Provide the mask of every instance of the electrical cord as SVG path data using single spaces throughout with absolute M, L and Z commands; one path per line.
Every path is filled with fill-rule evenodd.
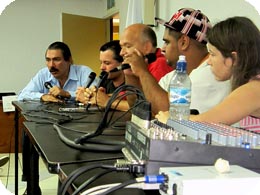
M 119 104 L 126 96 L 131 95 L 136 93 L 130 92 L 125 92 L 125 93 L 120 95 L 117 97 L 115 98 L 119 100 L 115 106 L 115 108 L 112 113 L 108 122 L 107 123 L 111 125 L 112 125 L 118 120 L 121 118 L 122 118 L 127 114 L 134 108 L 132 107 L 130 107 L 128 111 L 124 112 L 125 113 L 120 116 L 122 117 L 118 117 L 116 121 L 115 119 L 114 122 L 111 122 L 114 114 L 116 110 L 116 109 Z
M 144 181 L 140 179 L 140 181 L 136 180 L 138 179 L 134 179 L 132 180 L 128 180 L 118 185 L 116 185 L 112 187 L 111 187 L 105 191 L 98 194 L 101 195 L 106 195 L 119 189 L 123 188 L 132 184 L 138 183 L 142 183 Z
M 59 187 L 58 195 L 64 195 L 68 189 L 77 178 L 88 171 L 97 168 L 106 169 L 108 170 L 103 171 L 96 175 L 90 178 L 78 188 L 74 194 L 76 194 L 80 192 L 89 185 L 89 184 L 105 174 L 106 174 L 113 171 L 124 172 L 139 174 L 143 174 L 144 172 L 144 165 L 139 164 L 125 163 L 118 163 L 118 161 L 117 161 L 113 164 L 115 165 L 107 164 L 101 164 L 103 163 L 89 165 L 87 166 L 81 167 L 75 170 L 70 174 L 68 176 L 66 180 L 62 183 L 60 189 Z M 161 183 L 167 179 L 165 175 L 158 175 L 156 176 L 146 176 L 138 178 L 134 179 L 136 180 L 127 181 L 114 188 L 113 187 L 113 191 L 123 187 L 131 184 L 132 183 L 140 182 L 153 183 Z
M 107 105 L 106 105 L 104 114 L 100 124 L 99 125 L 96 130 L 96 131 L 90 134 L 86 134 L 74 140 L 76 144 L 81 144 L 85 142 L 91 138 L 95 137 L 103 133 L 104 128 L 107 127 L 107 122 L 108 114 L 112 105 L 112 104 L 118 97 L 120 92 L 124 91 L 128 91 L 132 92 L 131 94 L 135 94 L 139 100 L 145 100 L 145 97 L 141 90 L 131 85 L 122 85 L 114 91 L 114 92 L 108 101 Z M 130 93 L 128 93 L 129 96 Z
M 67 138 L 62 132 L 60 128 L 57 124 L 52 125 L 57 132 L 61 140 L 66 144 L 73 148 L 81 150 L 88 150 L 97 151 L 112 152 L 121 151 L 121 149 L 125 146 L 125 142 L 121 141 L 109 140 L 92 140 L 88 143 L 80 144 L 75 144 L 75 142 Z
M 70 174 L 69 174 L 67 178 L 61 185 L 58 192 L 58 195 L 65 195 L 69 187 L 73 182 L 76 179 L 81 175 L 86 172 L 93 169 L 100 168 L 112 169 L 112 170 L 116 168 L 112 165 L 96 164 L 94 164 L 92 165 L 81 167 L 78 169 L 77 169 Z
M 122 118 L 131 111 L 135 108 L 142 104 L 143 103 L 147 102 L 145 100 L 141 100 L 137 102 L 136 101 L 135 105 L 131 106 L 133 107 L 130 107 L 128 111 L 123 113 L 122 115 L 117 118 L 117 120 L 112 121 L 112 117 L 109 118 L 111 119 L 107 122 L 110 123 L 110 126 L 113 126 L 117 121 L 118 120 Z M 133 93 L 130 93 L 127 95 L 131 94 Z M 125 127 L 125 122 L 124 125 Z
M 83 195 L 93 195 L 104 192 L 105 191 L 109 188 L 116 186 L 122 183 L 114 183 L 112 184 L 108 184 L 97 186 L 96 186 L 85 191 L 80 194 Z
M 65 130 L 74 132 L 84 134 L 87 132 L 83 131 L 69 127 L 67 127 L 63 125 L 59 124 L 54 124 L 57 126 Z M 100 123 L 98 122 L 91 122 L 93 123 Z M 90 122 L 86 122 L 89 123 L 90 123 Z M 85 121 L 84 123 L 86 123 Z
M 107 184 L 107 185 L 96 186 L 83 192 L 82 195 L 106 195 L 119 189 L 127 187 L 143 189 L 147 188 L 148 187 L 144 185 L 146 184 L 160 184 L 166 182 L 164 181 L 168 181 L 168 177 L 166 175 L 162 174 L 160 175 L 145 175 L 144 177 L 140 177 L 130 180 L 126 181 L 122 183 Z M 159 185 L 157 185 L 156 188 L 153 185 L 153 189 L 158 189 L 159 187 Z M 139 184 L 137 185 L 132 185 L 134 184 Z
M 98 174 L 97 174 L 90 178 L 81 185 L 74 191 L 72 195 L 76 195 L 83 191 L 84 187 L 85 189 L 86 187 L 97 179 L 103 176 L 104 175 L 114 171 L 114 170 L 107 169 L 109 170 L 105 170 Z
M 121 184 L 122 183 L 111 183 L 113 184 L 109 184 L 97 186 L 87 190 L 81 193 L 81 195 L 99 195 L 104 192 L 106 192 L 106 190 Z M 154 185 L 154 184 L 147 186 L 147 184 L 143 182 L 139 182 L 141 183 L 136 183 L 128 185 L 123 188 L 132 188 L 146 190 L 158 190 L 159 188 L 159 184 Z
M 60 118 L 60 119 L 48 116 L 43 116 L 42 114 L 36 115 L 38 114 L 31 114 L 33 111 L 25 111 L 21 113 L 25 116 L 36 118 L 44 119 L 49 121 L 53 121 L 53 123 L 63 124 L 64 123 L 69 122 L 73 120 L 73 117 L 70 115 L 62 113 L 59 113 L 57 112 L 44 109 L 42 110 L 34 110 L 35 113 L 36 112 L 40 112 L 40 111 L 54 114 L 58 116 L 65 117 L 67 118 Z
M 58 135 L 63 142 L 69 146 L 76 149 L 81 150 L 90 150 L 97 151 L 112 152 L 116 152 L 121 151 L 121 149 L 125 146 L 125 142 L 124 141 L 112 140 L 105 140 L 107 139 L 99 140 L 92 140 L 87 143 L 81 144 L 83 145 L 76 144 L 65 136 L 62 131 L 61 128 L 65 128 L 66 130 L 70 129 L 60 125 L 74 120 L 75 120 L 70 114 L 57 112 L 44 109 L 41 109 L 41 111 L 48 113 L 49 113 L 64 117 L 65 118 L 58 119 L 54 117 L 39 115 L 41 114 L 31 114 L 31 112 L 40 112 L 40 110 L 28 111 L 23 113 L 25 115 L 34 118 L 38 118 L 47 120 L 47 122 L 37 121 L 36 120 L 37 123 L 48 124 L 53 124 L 54 129 L 57 131 Z M 73 130 L 71 131 L 77 131 L 75 130 L 71 129 Z

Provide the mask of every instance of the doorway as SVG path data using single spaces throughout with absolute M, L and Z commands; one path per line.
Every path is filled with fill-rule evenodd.
M 80 65 L 85 65 L 89 66 L 92 70 L 98 74 L 100 73 L 99 50 L 100 46 L 106 42 L 110 39 L 108 35 L 110 31 L 107 24 L 109 20 L 90 17 L 75 15 L 63 13 L 62 16 L 62 40 L 70 47 L 74 63 Z

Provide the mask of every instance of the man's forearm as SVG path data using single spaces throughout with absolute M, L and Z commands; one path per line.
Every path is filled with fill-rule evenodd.
M 142 85 L 142 89 L 144 93 L 146 98 L 152 105 L 152 110 L 153 114 L 157 114 L 160 111 L 168 111 L 169 109 L 169 105 L 168 92 L 161 88 L 156 79 L 148 72 L 144 72 L 144 74 L 140 76 L 140 81 Z
M 138 89 L 142 90 L 142 87 L 141 87 L 139 79 L 135 76 L 131 75 L 125 75 L 125 82 L 127 85 L 131 85 L 138 88 Z M 137 97 L 136 95 L 128 95 L 127 97 L 127 101 L 130 108 L 134 105 Z

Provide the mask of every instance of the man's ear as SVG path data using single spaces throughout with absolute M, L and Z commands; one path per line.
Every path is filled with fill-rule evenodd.
M 73 60 L 71 56 L 69 59 L 70 64 L 73 64 Z
M 178 40 L 178 45 L 180 49 L 184 51 L 185 49 L 186 51 L 188 47 L 189 47 L 191 39 L 190 41 L 190 38 L 186 35 L 182 35 Z
M 149 52 L 151 51 L 153 47 L 151 42 L 150 41 L 146 41 L 144 46 L 145 52 L 145 54 L 151 53 Z

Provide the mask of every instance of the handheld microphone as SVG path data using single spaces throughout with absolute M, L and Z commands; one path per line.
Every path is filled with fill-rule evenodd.
M 89 88 L 90 86 L 93 82 L 95 80 L 96 74 L 95 72 L 91 72 L 88 77 L 88 78 L 86 82 L 85 88 Z M 85 105 L 83 104 L 78 101 L 77 100 L 76 105 L 80 106 Z
M 148 61 L 148 64 L 150 64 L 156 60 L 156 54 L 154 53 L 150 53 L 144 56 L 144 59 L 145 57 Z M 129 64 L 122 64 L 122 65 L 117 67 L 117 68 L 112 69 L 110 72 L 116 72 L 122 70 L 128 69 L 131 68 Z
M 99 79 L 96 86 L 97 90 L 101 85 L 102 87 L 102 85 L 107 78 L 108 77 L 108 73 L 106 71 L 102 71 L 99 76 Z M 88 110 L 91 105 L 92 104 L 87 104 L 86 110 L 87 109 Z
M 111 70 L 110 73 L 112 72 L 116 72 L 122 70 L 129 69 L 130 67 L 130 65 L 128 64 L 123 64 Z
M 51 89 L 53 87 L 51 83 L 49 82 L 45 82 L 44 85 L 47 89 Z
M 89 75 L 88 80 L 87 80 L 85 88 L 89 88 L 90 86 L 93 82 L 95 80 L 96 74 L 95 72 L 91 72 Z
M 44 85 L 47 89 L 51 89 L 53 87 L 51 83 L 49 82 L 45 82 Z M 56 97 L 59 99 L 64 99 L 59 95 Z
M 108 77 L 108 73 L 106 71 L 102 71 L 99 76 L 99 79 L 96 86 L 98 89 L 101 85 L 102 87 L 102 85 L 107 78 Z
M 148 61 L 148 65 L 149 64 L 155 61 L 156 59 L 156 54 L 154 53 L 147 53 L 149 54 L 145 55 L 145 57 Z

